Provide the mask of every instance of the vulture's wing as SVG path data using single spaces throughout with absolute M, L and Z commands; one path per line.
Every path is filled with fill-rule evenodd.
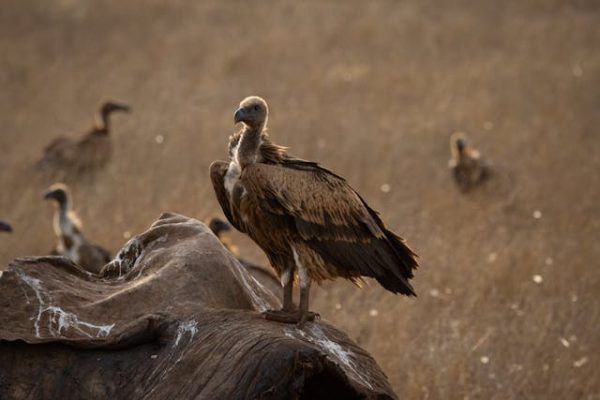
M 210 173 L 211 179 L 216 196 L 224 214 L 231 225 L 241 232 L 245 232 L 242 226 L 233 215 L 227 191 L 224 185 L 224 181 L 229 165 L 229 163 L 221 161 L 214 161 L 210 167 Z
M 56 151 L 61 148 L 70 145 L 75 142 L 70 138 L 63 136 L 54 139 L 47 145 L 45 147 L 43 152 L 48 153 Z
M 112 260 L 112 256 L 110 252 L 102 247 L 98 246 L 96 246 L 98 250 L 99 255 L 103 262 L 105 264 L 111 261 Z
M 79 251 L 80 261 L 80 265 L 85 269 L 90 272 L 98 274 L 104 265 L 108 263 L 111 259 L 110 253 L 102 247 L 86 242 L 80 247 Z
M 66 137 L 58 137 L 48 144 L 44 149 L 42 158 L 36 164 L 37 168 L 42 169 L 50 165 L 57 166 L 64 166 L 70 164 L 76 156 L 75 142 L 71 139 Z
M 254 164 L 245 168 L 241 177 L 241 182 L 249 195 L 255 196 L 257 206 L 274 218 L 280 219 L 277 224 L 300 236 L 311 249 L 317 253 L 329 264 L 337 268 L 342 276 L 359 275 L 374 277 L 388 290 L 414 296 L 414 292 L 408 281 L 413 275 L 413 271 L 417 266 L 415 255 L 398 236 L 386 229 L 379 217 L 347 183 L 344 179 L 313 163 L 301 160 L 289 159 L 283 165 Z

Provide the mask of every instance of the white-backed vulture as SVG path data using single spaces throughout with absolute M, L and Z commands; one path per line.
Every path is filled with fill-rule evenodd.
M 9 233 L 13 231 L 12 226 L 9 224 L 3 221 L 0 221 L 0 232 L 7 232 Z
M 302 324 L 316 315 L 309 311 L 309 294 L 311 282 L 343 277 L 357 283 L 364 277 L 374 277 L 386 290 L 407 295 L 416 295 L 409 281 L 417 265 L 416 256 L 400 237 L 387 229 L 377 214 L 344 179 L 313 162 L 295 158 L 287 154 L 286 149 L 273 143 L 266 132 L 269 108 L 261 97 L 251 96 L 242 101 L 234 116 L 235 123 L 243 123 L 242 129 L 230 137 L 228 162 L 216 161 L 211 164 L 210 174 L 217 198 L 227 218 L 236 229 L 249 235 L 265 252 L 284 287 L 283 309 L 266 311 L 265 318 L 277 321 Z M 300 303 L 297 311 L 292 303 L 293 282 L 297 274 L 300 287 Z
M 51 199 L 56 201 L 57 209 L 54 216 L 54 220 L 53 224 L 55 233 L 58 239 L 58 243 L 52 254 L 64 256 L 68 258 L 88 271 L 97 274 L 105 264 L 109 262 L 112 258 L 109 252 L 100 246 L 91 243 L 86 240 L 81 231 L 82 227 L 79 218 L 72 209 L 70 192 L 66 185 L 58 183 L 51 186 L 43 197 L 46 199 Z
M 123 104 L 109 101 L 103 103 L 99 109 L 94 126 L 85 134 L 79 138 L 63 137 L 59 137 L 53 140 L 49 145 L 45 147 L 43 156 L 36 166 L 41 169 L 50 169 L 56 172 L 56 170 L 71 173 L 80 173 L 89 171 L 104 165 L 110 158 L 112 154 L 112 146 L 110 138 L 110 114 L 114 112 L 130 112 L 130 106 Z
M 452 135 L 450 139 L 450 149 L 452 158 L 449 161 L 449 167 L 452 171 L 455 182 L 461 191 L 465 192 L 469 191 L 484 181 L 489 176 L 489 170 L 485 163 L 481 158 L 480 152 L 469 145 L 466 139 L 462 133 L 458 132 Z

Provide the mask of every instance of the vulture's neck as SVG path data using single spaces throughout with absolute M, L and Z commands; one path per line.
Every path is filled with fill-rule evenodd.
M 56 235 L 60 236 L 71 230 L 71 226 L 73 226 L 73 222 L 71 220 L 69 215 L 71 207 L 70 203 L 67 199 L 66 201 L 59 204 L 59 207 L 55 215 L 54 227 Z
M 465 159 L 466 157 L 466 153 L 464 148 L 461 149 L 460 147 L 456 146 L 455 147 L 451 149 L 453 154 L 453 158 L 457 161 L 461 161 Z
M 239 145 L 237 152 L 237 161 L 242 169 L 246 166 L 256 162 L 258 158 L 259 150 L 260 152 L 261 134 L 263 130 L 263 125 L 256 127 L 252 127 L 246 126 L 242 132 Z
M 96 119 L 95 130 L 98 133 L 108 134 L 109 132 L 110 123 L 109 118 L 109 113 L 107 112 L 101 112 L 97 115 Z
M 55 232 L 58 238 L 58 242 L 57 249 L 58 253 L 63 255 L 69 258 L 76 263 L 79 263 L 80 259 L 79 249 L 84 242 L 84 239 L 79 229 L 79 224 L 77 218 L 70 210 L 70 206 L 67 202 L 61 205 L 55 216 L 54 227 Z

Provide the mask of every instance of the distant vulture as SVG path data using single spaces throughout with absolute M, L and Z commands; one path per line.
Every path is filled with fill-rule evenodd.
M 214 217 L 209 220 L 209 228 L 227 249 L 233 254 L 243 267 L 262 285 L 275 294 L 280 293 L 281 287 L 278 278 L 270 271 L 259 265 L 253 263 L 239 256 L 239 250 L 224 233 L 231 230 L 231 225 L 219 218 Z
M 489 176 L 489 169 L 486 164 L 481 158 L 480 152 L 469 145 L 466 139 L 462 133 L 454 133 L 450 139 L 450 148 L 452 157 L 449 161 L 449 168 L 452 170 L 455 181 L 460 190 L 464 192 L 469 191 L 484 181 Z
M 387 229 L 377 214 L 344 179 L 312 162 L 292 157 L 286 153 L 286 148 L 272 143 L 266 132 L 268 106 L 262 98 L 253 96 L 242 100 L 233 120 L 243 123 L 243 128 L 229 138 L 229 162 L 215 161 L 210 168 L 211 179 L 219 202 L 227 218 L 235 228 L 249 235 L 265 252 L 284 286 L 283 309 L 266 311 L 265 318 L 277 321 L 302 324 L 316 315 L 309 311 L 309 294 L 311 283 L 341 277 L 358 284 L 363 276 L 374 278 L 389 291 L 406 295 L 416 295 L 409 281 L 417 265 L 416 256 L 400 237 Z M 300 303 L 297 311 L 292 301 L 293 284 L 296 273 L 300 287 Z
M 209 220 L 209 228 L 214 234 L 229 251 L 237 258 L 239 257 L 239 250 L 237 246 L 231 242 L 231 240 L 223 234 L 231 230 L 231 226 L 228 222 L 216 217 L 214 217 Z
M 110 114 L 114 112 L 129 112 L 131 108 L 127 105 L 110 101 L 102 104 L 97 115 L 95 125 L 91 128 L 89 132 L 78 138 L 63 137 L 59 137 L 54 140 L 45 148 L 43 157 L 37 164 L 38 168 L 43 169 L 49 168 L 55 170 L 60 170 L 64 172 L 79 173 L 90 171 L 105 164 L 111 156 L 112 152 L 112 148 L 110 136 Z
M 12 229 L 11 225 L 3 221 L 0 221 L 0 232 L 12 232 L 13 229 Z
M 72 211 L 70 193 L 66 185 L 58 183 L 51 186 L 44 196 L 45 199 L 51 199 L 56 201 L 58 207 L 54 217 L 54 230 L 58 239 L 58 245 L 52 254 L 61 255 L 70 259 L 75 263 L 92 273 L 98 273 L 103 266 L 111 260 L 111 256 L 109 252 L 101 247 L 90 243 L 86 240 L 81 232 L 82 227 L 79 219 L 74 211 Z

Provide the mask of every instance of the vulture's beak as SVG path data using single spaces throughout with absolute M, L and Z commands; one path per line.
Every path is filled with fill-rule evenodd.
M 8 232 L 12 232 L 13 230 L 11 226 L 7 223 L 0 221 L 0 231 Z
M 234 122 L 237 123 L 242 122 L 244 119 L 246 113 L 244 108 L 240 108 L 235 112 L 234 117 Z
M 56 191 L 52 190 L 48 191 L 44 194 L 44 199 L 47 200 L 52 199 L 56 199 Z
M 131 107 L 129 105 L 125 104 L 115 104 L 115 111 L 120 111 L 128 113 L 131 111 Z

